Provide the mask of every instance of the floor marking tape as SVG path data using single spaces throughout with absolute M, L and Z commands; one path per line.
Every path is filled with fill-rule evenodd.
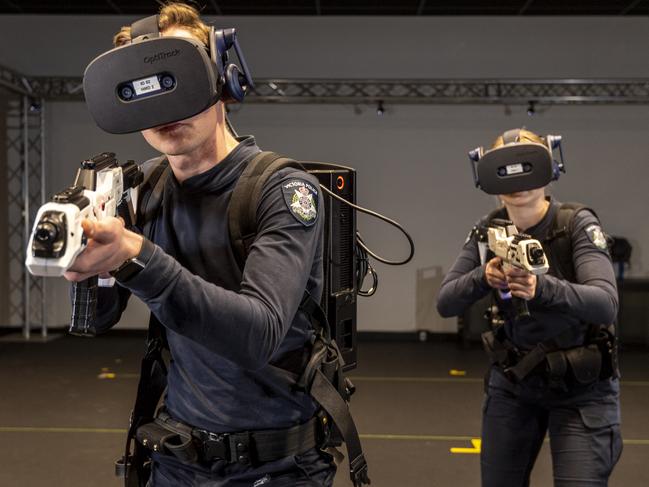
M 473 438 L 475 439 L 471 439 L 472 448 L 462 448 L 454 447 L 450 448 L 450 452 L 454 454 L 480 454 L 481 450 L 481 439 L 477 438 Z
M 453 377 L 385 377 L 363 376 L 349 376 L 350 380 L 354 381 L 365 382 L 417 382 L 440 383 L 483 383 L 485 379 L 479 378 Z
M 441 383 L 469 383 L 484 384 L 484 378 L 452 377 L 420 377 L 398 376 L 388 377 L 390 376 L 349 376 L 350 380 L 361 382 L 386 382 Z M 113 373 L 103 369 L 102 372 L 98 375 L 98 379 L 138 379 L 140 374 L 134 373 Z M 620 384 L 624 386 L 649 387 L 649 381 L 621 381 Z
M 0 433 L 86 433 L 109 434 L 127 434 L 126 428 L 98 428 L 76 427 L 54 427 L 0 426 Z M 425 441 L 450 442 L 471 441 L 475 445 L 473 442 L 480 439 L 473 436 L 433 435 L 414 435 L 392 434 L 368 434 L 359 434 L 361 439 L 374 440 L 403 441 Z M 623 439 L 624 445 L 649 446 L 649 439 Z
M 0 426 L 0 433 L 5 432 L 41 433 L 78 433 L 125 434 L 127 433 L 127 429 L 123 428 L 95 428 L 73 427 L 14 427 Z

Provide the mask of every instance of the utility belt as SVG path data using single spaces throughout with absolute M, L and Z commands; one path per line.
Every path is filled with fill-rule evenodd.
M 500 367 L 506 376 L 513 382 L 519 382 L 529 376 L 535 375 L 545 377 L 551 389 L 566 390 L 571 386 L 587 385 L 599 380 L 620 377 L 617 354 L 617 343 L 614 325 L 590 325 L 583 345 L 566 349 L 559 347 L 562 340 L 573 333 L 569 330 L 550 340 L 539 343 L 531 351 L 521 351 L 505 336 L 504 325 L 482 334 L 483 346 L 492 364 Z
M 186 424 L 171 417 L 165 410 L 161 410 L 153 421 L 139 427 L 136 431 L 135 440 L 149 451 L 172 456 L 185 463 L 211 463 L 217 461 L 247 465 L 253 465 L 301 454 L 321 444 L 323 436 L 322 431 L 324 426 L 320 417 L 315 417 L 304 423 L 286 429 L 247 431 L 227 433 L 215 433 Z
M 140 381 L 127 436 L 124 455 L 116 463 L 116 474 L 124 479 L 124 487 L 145 487 L 150 474 L 150 451 L 173 455 L 185 462 L 208 462 L 222 459 L 230 463 L 238 462 L 247 463 L 266 462 L 302 453 L 317 446 L 322 449 L 339 446 L 344 442 L 348 453 L 350 478 L 354 487 L 369 483 L 367 463 L 364 457 L 358 432 L 347 404 L 355 389 L 343 371 L 344 361 L 336 343 L 331 337 L 325 315 L 318 303 L 306 292 L 299 309 L 310 316 L 316 330 L 307 357 L 300 351 L 283 365 L 289 367 L 302 362 L 297 355 L 305 359 L 307 364 L 295 371 L 283 369 L 294 376 L 293 389 L 309 394 L 320 407 L 316 417 L 304 424 L 282 430 L 267 430 L 219 434 L 199 429 L 170 418 L 164 410 L 156 415 L 154 413 L 167 384 L 167 371 L 162 355 L 164 344 L 161 325 L 152 317 L 145 355 L 141 365 Z

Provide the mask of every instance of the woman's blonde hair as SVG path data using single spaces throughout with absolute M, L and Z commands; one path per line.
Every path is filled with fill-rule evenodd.
M 201 19 L 198 10 L 192 6 L 179 2 L 168 2 L 161 6 L 158 21 L 158 27 L 161 33 L 173 27 L 182 27 L 188 31 L 206 46 L 209 46 L 209 37 L 210 27 L 205 24 Z M 113 43 L 116 47 L 124 45 L 131 42 L 131 26 L 125 26 L 113 37 Z
M 526 143 L 525 142 L 539 143 L 538 144 L 546 145 L 545 138 L 525 129 L 521 129 L 516 140 L 516 142 Z M 493 143 L 491 148 L 494 149 L 505 145 L 503 135 L 499 135 Z

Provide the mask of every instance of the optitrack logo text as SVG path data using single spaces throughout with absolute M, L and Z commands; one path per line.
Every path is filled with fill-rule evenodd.
M 144 58 L 144 62 L 146 63 L 150 63 L 152 64 L 160 60 L 162 60 L 171 57 L 176 56 L 181 53 L 179 49 L 174 49 L 173 51 L 163 52 L 158 53 L 152 56 L 148 56 Z

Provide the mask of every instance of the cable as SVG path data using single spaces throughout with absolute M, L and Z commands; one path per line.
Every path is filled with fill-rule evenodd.
M 358 294 L 364 297 L 369 297 L 376 293 L 378 286 L 378 276 L 376 272 L 369 262 L 368 254 L 364 249 L 356 245 L 355 249 L 357 266 L 356 273 L 357 286 L 356 287 Z M 363 283 L 368 273 L 372 275 L 373 282 L 371 287 L 367 290 L 362 290 Z
M 320 184 L 321 189 L 333 198 L 343 203 L 356 210 L 379 219 L 395 227 L 404 234 L 407 239 L 410 246 L 410 253 L 406 259 L 399 261 L 389 260 L 376 254 L 365 245 L 360 232 L 356 231 L 356 238 L 354 249 L 356 260 L 356 267 L 355 271 L 356 279 L 356 291 L 358 295 L 365 297 L 373 296 L 378 288 L 378 275 L 374 268 L 370 264 L 368 255 L 381 262 L 388 265 L 404 265 L 411 261 L 414 255 L 415 249 L 413 240 L 406 230 L 397 222 L 378 213 L 355 204 L 334 193 L 325 186 Z M 302 169 L 308 172 L 307 166 L 332 168 L 347 171 L 354 171 L 353 169 L 339 164 L 317 162 L 313 161 L 300 161 L 300 165 Z M 369 272 L 372 277 L 372 286 L 368 289 L 363 291 L 363 284 Z
M 354 248 L 357 266 L 356 271 L 356 284 L 357 294 L 364 297 L 369 297 L 375 294 L 378 287 L 378 277 L 377 273 L 370 263 L 368 255 L 369 255 L 381 262 L 390 265 L 403 265 L 409 262 L 412 258 L 414 254 L 414 243 L 411 237 L 399 223 L 371 210 L 359 206 L 337 195 L 321 184 L 322 190 L 331 196 L 356 210 L 377 218 L 386 222 L 400 230 L 407 237 L 410 247 L 410 253 L 407 258 L 401 261 L 394 261 L 386 259 L 373 252 L 366 246 L 360 233 L 356 231 L 356 244 Z M 363 291 L 363 284 L 368 273 L 372 275 L 372 286 L 368 289 Z
M 415 251 L 414 242 L 410 235 L 407 232 L 399 223 L 374 211 L 361 207 L 337 195 L 321 184 L 320 187 L 328 194 L 334 198 L 348 205 L 356 210 L 379 219 L 395 227 L 404 234 L 408 241 L 410 246 L 410 253 L 407 258 L 401 261 L 395 261 L 389 260 L 378 255 L 371 251 L 364 243 L 358 231 L 357 233 L 357 241 L 359 246 L 367 252 L 370 256 L 383 263 L 388 265 L 392 265 L 396 266 L 400 265 L 404 265 L 412 260 Z

